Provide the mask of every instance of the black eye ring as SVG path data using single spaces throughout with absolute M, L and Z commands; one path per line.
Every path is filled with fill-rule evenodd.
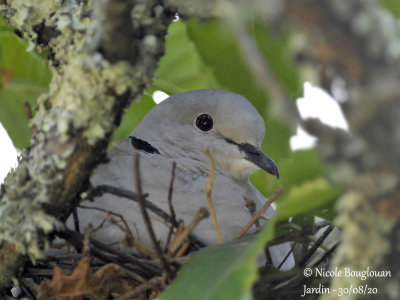
M 213 127 L 213 120 L 211 116 L 207 114 L 202 114 L 198 116 L 197 116 L 195 125 L 201 130 L 206 132 L 207 131 L 211 130 Z

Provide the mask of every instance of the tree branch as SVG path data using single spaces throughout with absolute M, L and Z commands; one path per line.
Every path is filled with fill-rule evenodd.
M 77 196 L 85 187 L 92 169 L 103 155 L 114 128 L 119 124 L 124 108 L 133 100 L 139 97 L 152 78 L 159 58 L 164 54 L 164 37 L 173 15 L 157 1 L 127 1 L 105 0 L 97 3 L 94 11 L 90 1 L 33 1 L 20 6 L 20 2 L 10 1 L 1 4 L 0 8 L 11 24 L 39 50 L 46 49 L 50 52 L 53 74 L 49 93 L 40 97 L 37 112 L 32 122 L 35 131 L 32 135 L 32 145 L 22 153 L 18 168 L 9 174 L 5 181 L 0 198 L 0 259 L 0 290 L 4 289 L 28 257 L 33 260 L 42 256 L 49 244 L 49 233 L 64 226 L 60 221 L 66 218 L 76 203 Z M 118 48 L 110 45 L 114 41 L 119 43 Z M 124 50 L 119 48 L 122 43 Z

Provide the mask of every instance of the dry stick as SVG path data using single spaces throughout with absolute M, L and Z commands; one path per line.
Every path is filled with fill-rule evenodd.
M 170 182 L 168 196 L 168 203 L 171 216 L 171 225 L 169 228 L 169 230 L 167 238 L 165 245 L 164 253 L 167 253 L 170 241 L 173 231 L 173 230 L 177 223 L 176 220 L 175 212 L 172 204 L 172 200 L 173 186 L 175 178 L 176 162 L 173 162 L 172 167 L 171 181 Z
M 159 258 L 162 266 L 168 277 L 169 278 L 173 278 L 173 275 L 170 269 L 170 267 L 164 255 L 161 250 L 159 243 L 157 241 L 151 222 L 150 218 L 145 207 L 142 195 L 142 191 L 140 174 L 139 167 L 139 154 L 135 152 L 134 163 L 134 168 L 136 184 L 139 206 L 148 232 L 151 240 Z
M 328 252 L 325 252 L 320 258 L 319 257 L 315 263 L 309 265 L 308 267 L 314 267 L 316 266 L 329 255 L 336 250 L 340 243 L 339 241 L 335 241 L 333 246 L 332 246 Z M 288 286 L 293 285 L 291 284 L 299 279 L 299 275 L 295 275 L 290 279 L 280 283 L 273 287 L 272 287 L 271 291 L 274 291 L 286 287 L 284 286 Z
M 93 206 L 94 207 L 82 205 L 79 205 L 80 208 L 89 209 L 91 209 L 99 211 L 113 215 L 119 218 L 124 223 L 125 229 L 132 238 L 133 238 L 133 234 L 130 229 L 126 221 L 123 216 L 123 215 L 108 210 Z
M 180 220 L 178 223 L 174 238 L 172 241 L 172 242 L 171 246 L 175 244 L 175 242 L 180 235 L 182 234 L 185 228 L 184 229 L 184 224 L 183 220 Z
M 185 252 L 188 248 L 190 244 L 190 242 L 188 241 L 186 241 L 179 250 L 178 252 L 177 250 L 176 257 L 180 257 L 184 255 Z
M 87 227 L 87 228 L 84 234 L 83 244 L 82 253 L 83 257 L 87 256 L 90 257 L 90 237 L 93 231 L 93 228 L 91 224 Z
M 216 215 L 212 201 L 211 196 L 213 185 L 215 170 L 215 166 L 214 161 L 210 152 L 208 148 L 206 148 L 204 152 L 209 157 L 211 165 L 211 170 L 209 176 L 209 180 L 207 184 L 206 185 L 205 191 L 207 198 L 209 206 L 213 221 L 214 226 L 217 236 L 218 242 L 222 244 L 222 240 L 219 227 L 217 221 Z
M 53 269 L 47 268 L 49 269 L 42 269 L 44 268 L 37 269 L 31 268 L 26 270 L 26 275 L 29 275 L 29 278 L 36 277 L 43 277 L 48 276 L 53 277 L 54 275 L 54 267 Z M 73 274 L 74 270 L 75 269 L 66 269 L 63 265 L 57 264 L 56 265 L 62 268 L 64 274 L 69 276 L 69 275 Z M 104 263 L 100 266 L 98 265 L 90 267 L 90 270 L 95 272 L 101 269 L 104 267 Z M 117 265 L 125 272 L 127 271 L 121 265 Z M 143 277 L 143 281 L 138 281 L 141 282 L 146 282 L 146 281 Z M 72 265 L 67 265 L 68 268 Z M 73 264 L 74 267 L 77 264 Z M 27 278 L 28 276 L 24 277 Z M 127 274 L 130 275 L 130 273 Z
M 80 208 L 97 210 L 105 213 L 105 215 L 102 221 L 97 227 L 93 229 L 93 233 L 101 229 L 107 221 L 121 229 L 121 231 L 126 232 L 128 232 L 128 234 L 131 238 L 133 241 L 133 237 L 129 227 L 126 222 L 122 215 L 119 214 L 111 211 L 96 207 L 85 206 L 83 205 L 78 205 Z M 117 220 L 113 219 L 110 215 L 113 215 L 120 218 L 120 219 L 124 224 L 126 228 L 125 228 L 119 224 Z M 75 231 L 77 231 L 76 228 Z
M 107 185 L 100 185 L 96 186 L 94 196 L 99 196 L 104 193 L 107 193 L 133 201 L 138 203 L 138 198 L 137 194 L 127 190 Z M 160 217 L 166 222 L 171 222 L 172 218 L 170 215 L 157 206 L 151 202 L 145 199 L 143 199 L 146 208 L 150 209 L 154 213 Z M 208 245 L 202 241 L 197 237 L 193 235 L 190 235 L 189 238 L 193 244 L 197 246 L 198 248 L 202 248 Z M 149 194 L 142 194 L 143 198 Z
M 185 239 L 190 233 L 199 223 L 201 221 L 209 216 L 209 213 L 207 209 L 203 207 L 201 207 L 194 218 L 190 225 L 184 229 L 184 231 L 178 236 L 176 238 L 173 242 L 170 248 L 169 252 L 171 256 L 175 256 L 174 255 L 176 251 Z
M 20 285 L 21 291 L 24 295 L 25 293 L 25 297 L 21 299 L 36 299 L 38 294 L 39 293 L 34 293 L 30 288 L 21 283 Z M 9 299 L 13 299 L 15 300 L 17 298 L 9 297 L 11 298 L 6 298 L 7 300 Z M 1 299 L 3 299 L 2 297 Z
M 133 290 L 126 293 L 115 299 L 118 300 L 125 300 L 134 299 L 141 294 L 145 292 L 149 289 L 156 286 L 161 284 L 162 282 L 162 278 L 160 277 L 154 277 L 148 281 L 138 286 Z
M 29 275 L 29 278 L 36 277 L 53 276 L 54 274 L 54 269 L 49 269 L 51 268 L 46 269 L 40 268 L 42 269 L 29 268 L 27 269 L 26 270 L 26 275 Z M 67 275 L 71 275 L 73 271 L 71 270 L 63 270 L 64 274 Z
M 264 215 L 267 210 L 271 205 L 278 197 L 282 192 L 283 190 L 281 186 L 279 186 L 275 191 L 274 193 L 268 200 L 260 210 L 256 212 L 246 226 L 244 226 L 242 230 L 238 233 L 235 239 L 239 239 L 240 238 L 247 233 L 247 232 L 251 227 L 258 219 Z
M 39 261 L 44 263 L 49 262 L 61 263 L 66 261 L 75 260 L 79 260 L 82 258 L 82 254 L 76 253 L 73 253 L 69 254 L 65 254 L 53 256 L 48 255 Z M 65 242 L 65 246 L 63 247 L 66 247 L 67 243 L 69 246 L 69 242 Z M 50 248 L 54 248 L 52 245 Z
M 244 198 L 246 203 L 246 206 L 251 216 L 253 216 L 256 211 L 256 205 L 254 201 L 248 198 Z M 260 227 L 260 223 L 258 219 L 255 223 L 255 224 L 257 228 Z
M 132 240 L 133 244 L 130 246 L 133 248 L 143 255 L 146 255 L 154 259 L 159 257 L 158 256 L 157 253 L 152 249 L 143 244 L 137 240 L 135 239 Z
M 293 254 L 294 249 L 297 244 L 297 242 L 294 242 L 290 249 L 284 258 L 278 266 L 277 268 L 279 271 L 282 266 L 286 261 L 290 255 L 292 252 Z
M 22 284 L 31 291 L 35 294 L 37 294 L 39 291 L 39 285 L 38 285 L 32 280 L 25 278 L 21 278 L 23 279 L 19 279 Z M 53 272 L 52 276 L 54 274 Z
M 315 233 L 319 231 L 321 229 L 330 225 L 331 223 L 327 221 L 323 220 L 322 221 L 318 221 L 320 222 L 315 223 L 314 227 L 314 231 Z
M 318 256 L 309 263 L 307 266 L 311 268 L 316 266 L 328 256 L 334 252 L 337 248 L 339 246 L 340 242 L 339 240 L 332 242 L 330 249 L 326 252 Z M 299 279 L 299 278 L 298 274 L 290 279 L 278 284 L 271 289 L 271 291 L 277 290 L 285 287 L 286 286 L 292 285 L 293 282 Z
M 329 225 L 328 227 L 320 237 L 313 245 L 310 249 L 305 255 L 302 259 L 299 264 L 300 267 L 304 266 L 308 260 L 314 253 L 327 237 L 332 231 L 334 229 L 333 225 Z
M 137 194 L 128 190 L 123 189 L 114 187 L 115 186 L 104 185 L 100 185 L 95 187 L 94 192 L 94 197 L 99 196 L 105 193 L 111 194 L 116 196 L 130 200 L 131 200 L 137 203 L 139 202 L 139 198 Z M 166 222 L 171 222 L 172 218 L 171 216 L 151 202 L 145 199 L 148 195 L 149 194 L 143 194 L 142 197 L 145 207 L 149 209 L 164 220 Z
M 146 271 L 150 273 L 160 274 L 159 270 L 153 266 L 147 263 L 145 263 L 131 255 L 126 254 L 114 248 L 96 240 L 92 238 L 90 240 L 91 244 L 95 247 L 118 257 L 119 259 L 132 264 L 140 267 Z M 67 229 L 57 233 L 58 236 L 68 241 L 76 247 L 82 247 L 83 240 L 83 236 L 79 233 L 67 228 Z M 118 259 L 107 256 L 95 248 L 90 248 L 91 254 L 97 257 L 105 262 L 112 262 L 118 264 Z M 140 276 L 138 281 L 142 281 Z
M 80 226 L 79 221 L 78 214 L 76 206 L 75 206 L 72 211 L 74 227 L 75 231 L 80 232 Z
M 184 230 L 184 224 L 183 220 L 180 220 L 177 225 L 177 228 L 175 236 L 179 236 Z
M 318 265 L 328 256 L 335 251 L 340 244 L 340 240 L 335 240 L 331 245 L 330 249 L 326 252 L 321 255 L 309 263 L 308 267 L 314 267 Z
M 128 190 L 107 185 L 99 185 L 94 188 L 92 193 L 91 196 L 94 197 L 100 196 L 104 194 L 104 193 L 108 193 L 119 197 L 124 198 L 131 200 L 132 200 L 138 203 L 138 195 L 135 193 Z M 154 209 L 155 214 L 159 209 L 161 212 L 160 216 L 164 218 L 166 214 L 167 216 L 165 217 L 169 220 L 170 216 L 153 204 L 145 199 L 148 195 L 146 192 L 145 194 L 141 195 L 143 199 L 146 207 L 152 210 Z
M 253 216 L 256 211 L 256 206 L 254 201 L 248 198 L 244 198 L 246 203 L 246 207 L 248 210 L 251 216 Z

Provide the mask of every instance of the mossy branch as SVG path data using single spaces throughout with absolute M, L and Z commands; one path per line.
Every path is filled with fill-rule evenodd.
M 149 84 L 154 73 L 159 59 L 164 53 L 164 38 L 173 16 L 159 1 L 121 1 L 117 0 L 91 1 L 36 1 L 28 3 L 17 1 L 2 2 L 1 10 L 12 25 L 28 39 L 31 45 L 39 50 L 45 49 L 50 52 L 50 64 L 53 74 L 49 92 L 38 99 L 38 110 L 32 122 L 35 129 L 32 135 L 31 146 L 22 153 L 18 167 L 8 175 L 3 186 L 0 201 L 0 290 L 4 289 L 28 259 L 34 260 L 42 256 L 50 242 L 49 233 L 63 226 L 62 222 L 69 214 L 87 183 L 92 170 L 102 157 L 113 131 L 119 123 L 124 109 L 131 101 L 138 98 Z M 113 42 L 117 42 L 119 47 L 113 47 Z

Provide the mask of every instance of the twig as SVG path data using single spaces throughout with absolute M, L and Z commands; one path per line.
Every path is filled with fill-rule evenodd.
M 176 221 L 176 217 L 173 205 L 172 204 L 172 200 L 173 186 L 175 178 L 176 162 L 173 162 L 172 167 L 171 181 L 170 182 L 168 196 L 168 203 L 171 216 L 171 223 L 165 245 L 164 253 L 167 253 L 170 241 L 173 232 L 174 226 L 175 228 L 177 223 Z
M 148 264 L 138 259 L 131 255 L 126 254 L 112 247 L 98 241 L 90 237 L 90 241 L 92 245 L 101 250 L 117 256 L 119 259 L 132 264 L 138 266 L 149 273 L 160 275 L 159 270 L 150 264 Z M 81 234 L 67 228 L 61 232 L 57 232 L 57 235 L 65 239 L 75 246 L 82 247 L 83 240 L 83 236 Z M 118 260 L 114 258 L 105 255 L 101 252 L 94 248 L 90 249 L 91 254 L 106 262 L 118 263 Z M 143 282 L 146 280 L 138 280 L 139 281 Z
M 47 262 L 56 262 L 56 263 L 60 262 L 64 262 L 70 260 L 79 260 L 82 258 L 82 254 L 76 253 L 72 253 L 70 254 L 66 254 L 51 256 L 47 256 L 39 261 L 40 262 L 46 263 Z M 66 244 L 71 245 L 67 242 L 64 243 Z M 53 248 L 52 245 L 51 248 Z M 29 269 L 28 267 L 27 269 Z
M 312 261 L 309 263 L 309 267 L 313 267 L 318 265 L 329 255 L 337 249 L 337 248 L 340 244 L 340 240 L 337 240 L 332 243 L 333 244 L 330 248 L 329 250 L 317 257 Z
M 41 269 L 35 268 L 28 268 L 24 274 L 26 276 L 32 277 L 36 277 L 53 276 L 54 274 L 54 269 L 46 268 L 48 269 L 39 268 Z M 64 269 L 64 273 L 67 275 L 71 275 L 73 271 L 73 270 Z
M 278 266 L 277 268 L 279 271 L 282 266 L 286 261 L 290 255 L 292 253 L 293 253 L 295 247 L 297 243 L 298 242 L 294 242 L 290 249 L 284 258 Z
M 144 283 L 134 288 L 134 290 L 126 293 L 115 299 L 118 300 L 125 300 L 134 299 L 141 294 L 145 292 L 149 289 L 153 288 L 156 286 L 161 284 L 162 280 L 162 278 L 160 277 L 155 277 Z
M 308 239 L 309 243 L 306 244 L 310 244 L 310 242 L 314 244 L 318 239 L 316 236 L 312 235 L 305 238 Z M 320 246 L 324 251 L 328 251 L 329 249 L 326 245 L 322 244 Z M 307 248 L 305 252 L 308 252 L 308 248 Z
M 92 189 L 93 190 L 91 194 L 92 197 L 100 196 L 105 193 L 113 194 L 113 195 L 117 196 L 138 202 L 138 195 L 135 193 L 128 190 L 107 185 L 99 185 Z M 148 198 L 148 193 L 146 193 L 141 196 L 144 200 L 147 196 Z M 145 200 L 144 202 L 147 204 Z M 148 203 L 152 204 L 151 202 Z M 147 208 L 151 209 L 150 207 Z
M 128 190 L 127 190 L 106 185 L 99 185 L 94 189 L 94 193 L 93 196 L 98 196 L 104 193 L 108 193 L 119 197 L 129 199 L 127 200 L 132 200 L 138 203 L 138 195 L 135 193 Z M 149 194 L 143 194 L 142 199 L 146 208 L 150 209 L 153 212 L 169 223 L 171 222 L 171 216 L 167 213 L 155 205 L 151 202 L 145 199 L 148 195 Z
M 166 259 L 161 249 L 160 245 L 157 241 L 156 236 L 153 229 L 150 218 L 145 207 L 142 195 L 142 191 L 140 174 L 139 167 L 139 153 L 135 153 L 134 162 L 134 168 L 136 184 L 139 206 L 148 232 L 153 245 L 159 257 L 162 266 L 168 277 L 168 278 L 173 279 L 173 274 L 171 271 L 169 264 Z
M 93 197 L 99 196 L 104 193 L 108 193 L 119 197 L 138 202 L 137 194 L 126 189 L 116 188 L 112 186 L 106 185 L 98 185 L 94 190 Z M 150 210 L 157 215 L 162 218 L 165 222 L 170 223 L 172 219 L 170 215 L 160 208 L 151 202 L 145 199 L 143 199 L 146 208 Z M 189 239 L 192 243 L 194 245 L 198 248 L 203 248 L 207 246 L 207 244 L 194 235 L 189 235 Z M 149 194 L 142 194 L 143 198 L 147 197 Z
M 287 234 L 283 235 L 272 240 L 268 242 L 268 247 L 281 244 L 287 242 L 296 240 L 301 239 L 303 240 L 305 236 L 308 236 L 314 234 L 314 232 L 311 226 L 307 226 L 305 227 L 300 229 L 296 231 L 292 231 Z M 289 227 L 293 227 L 291 225 L 293 224 L 289 223 Z
M 24 278 L 20 279 L 20 281 L 25 287 L 35 294 L 37 294 L 39 291 L 39 286 L 32 280 L 27 278 Z
M 128 233 L 133 239 L 133 234 L 129 227 L 129 226 L 123 216 L 123 215 L 116 213 L 112 211 L 107 210 L 97 207 L 93 207 L 89 206 L 79 205 L 80 208 L 89 209 L 91 209 L 99 211 L 113 215 L 119 218 L 124 223 L 125 229 L 124 231 L 128 232 Z
M 314 228 L 314 232 L 318 232 L 319 230 L 328 226 L 332 223 L 329 222 L 324 220 L 320 221 L 316 223 L 315 222 Z
M 256 207 L 255 202 L 248 198 L 244 198 L 246 203 L 246 206 L 251 216 L 253 216 L 256 211 Z
M 300 262 L 299 265 L 301 267 L 305 265 L 305 264 L 308 260 L 314 253 L 327 237 L 332 231 L 334 229 L 333 225 L 329 225 L 327 229 L 324 232 L 313 245 L 310 249 L 304 256 Z
M 199 223 L 201 221 L 209 216 L 209 213 L 207 209 L 203 207 L 201 207 L 194 218 L 190 225 L 184 229 L 184 231 L 178 236 L 176 238 L 173 242 L 171 246 L 169 251 L 171 256 L 175 256 L 174 255 L 176 251 L 185 239 L 189 234 Z
M 246 203 L 246 206 L 251 216 L 253 216 L 256 211 L 256 205 L 254 201 L 248 198 L 244 198 Z M 258 219 L 255 223 L 256 227 L 260 227 L 260 224 Z
M 78 214 L 77 209 L 75 206 L 72 211 L 73 216 L 73 220 L 74 226 L 75 231 L 80 232 L 80 228 Z
M 282 192 L 283 190 L 281 186 L 279 186 L 275 191 L 274 193 L 268 200 L 260 210 L 256 212 L 248 223 L 248 224 L 244 226 L 242 230 L 238 233 L 235 239 L 239 239 L 240 238 L 247 233 L 247 232 L 251 227 L 258 219 L 264 215 L 267 210 L 271 205 L 279 196 Z
M 141 254 L 146 255 L 152 258 L 158 258 L 158 256 L 156 252 L 152 249 L 148 247 L 142 243 L 135 239 L 134 240 L 133 238 L 131 247 L 135 249 Z
M 190 244 L 190 243 L 188 240 L 187 243 L 186 241 L 178 251 L 175 256 L 178 257 L 179 257 L 183 256 L 186 251 L 188 248 Z
M 90 237 L 93 232 L 93 228 L 91 224 L 86 228 L 83 241 L 83 248 L 82 253 L 84 257 L 87 256 L 89 257 L 90 255 Z
M 149 256 L 153 258 L 157 258 L 158 257 L 154 250 L 151 249 L 146 246 L 135 239 L 134 238 L 133 234 L 129 227 L 129 226 L 123 216 L 123 215 L 110 211 L 101 208 L 79 205 L 80 208 L 91 209 L 92 209 L 104 212 L 119 217 L 124 224 L 125 228 L 118 226 L 121 230 L 127 233 L 128 237 L 125 237 L 125 241 L 127 244 L 127 246 L 135 248 L 139 253 Z M 104 218 L 104 219 L 99 226 L 98 226 L 93 230 L 95 231 L 102 227 L 106 220 L 106 218 Z M 111 221 L 115 222 L 114 224 L 118 225 L 112 218 Z
M 175 244 L 175 242 L 180 235 L 182 234 L 185 228 L 184 229 L 184 224 L 183 220 L 180 220 L 177 226 L 177 230 L 176 228 L 174 239 L 173 238 L 171 246 Z
M 211 195 L 213 185 L 215 170 L 215 166 L 214 161 L 210 152 L 208 148 L 206 148 L 204 152 L 209 157 L 211 165 L 211 169 L 210 171 L 208 183 L 206 185 L 205 191 L 207 198 L 215 230 L 217 235 L 217 239 L 220 244 L 222 241 L 220 230 L 218 224 L 214 207 L 212 202 Z

